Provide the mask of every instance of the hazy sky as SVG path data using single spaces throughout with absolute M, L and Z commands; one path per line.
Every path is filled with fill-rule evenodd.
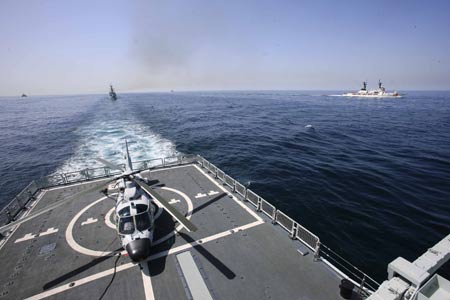
M 37 94 L 63 94 L 105 92 L 111 82 L 120 91 L 158 90 L 287 89 L 359 89 L 362 80 L 369 80 L 369 88 L 375 88 L 377 80 L 381 78 L 388 89 L 450 89 L 450 1 L 262 1 L 213 1 L 166 0 L 162 1 L 98 1 L 0 0 L 0 95 Z

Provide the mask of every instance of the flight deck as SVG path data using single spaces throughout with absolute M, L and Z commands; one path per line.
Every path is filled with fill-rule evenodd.
M 186 216 L 199 229 L 195 232 L 187 232 L 162 208 L 156 207 L 155 235 L 150 256 L 146 262 L 139 264 L 133 263 L 121 246 L 114 219 L 115 191 L 112 184 L 107 195 L 97 191 L 92 191 L 14 228 L 3 240 L 0 250 L 0 299 L 242 299 L 341 299 L 339 286 L 344 276 L 341 272 L 316 255 L 310 240 L 301 238 L 301 228 L 292 223 L 291 239 L 285 228 L 291 223 L 281 215 L 267 213 L 271 207 L 259 199 L 255 204 L 254 197 L 241 185 L 229 184 L 225 174 L 201 163 L 191 162 L 142 171 L 141 175 L 147 178 L 156 191 Z M 25 215 L 52 205 L 61 199 L 92 187 L 112 178 L 101 178 L 41 189 L 29 203 Z M 352 299 L 358 299 L 359 295 L 355 292 Z

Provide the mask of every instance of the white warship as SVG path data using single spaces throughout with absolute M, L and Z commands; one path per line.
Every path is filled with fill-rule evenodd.
M 342 96 L 349 97 L 373 98 L 400 98 L 403 96 L 396 91 L 392 92 L 387 92 L 385 88 L 382 85 L 381 79 L 380 81 L 379 79 L 378 85 L 378 89 L 374 90 L 368 90 L 367 87 L 367 81 L 363 81 L 363 86 L 359 91 L 355 92 L 351 92 L 343 94 Z

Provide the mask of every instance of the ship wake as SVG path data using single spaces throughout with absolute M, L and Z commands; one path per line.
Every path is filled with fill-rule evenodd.
M 125 144 L 125 140 L 128 140 L 130 153 L 134 161 L 151 159 L 177 155 L 178 153 L 173 142 L 160 136 L 144 125 L 129 121 L 107 120 L 99 120 L 77 130 L 76 134 L 80 137 L 73 155 L 58 168 L 54 173 L 63 173 L 70 172 L 87 168 L 94 168 L 104 166 L 95 159 L 101 157 L 118 164 L 122 163 Z

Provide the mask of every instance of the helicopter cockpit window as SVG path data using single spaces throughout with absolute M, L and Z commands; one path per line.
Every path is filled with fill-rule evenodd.
M 133 219 L 133 217 L 121 217 L 119 220 L 119 232 L 122 234 L 129 234 L 134 233 L 135 229 Z
M 143 204 L 137 204 L 136 206 L 137 214 L 143 213 L 143 212 L 147 211 L 148 207 L 147 205 Z
M 142 213 L 135 216 L 136 226 L 137 230 L 141 231 L 149 229 L 151 225 L 151 222 L 148 213 Z
M 126 217 L 130 216 L 130 209 L 128 206 L 120 210 L 118 214 L 119 214 L 120 217 Z

